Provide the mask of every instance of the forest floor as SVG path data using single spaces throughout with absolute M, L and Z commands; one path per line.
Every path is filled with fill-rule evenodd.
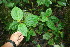
M 65 35 L 66 35 L 64 36 L 63 43 L 64 43 L 65 47 L 70 47 L 69 45 L 70 45 L 70 34 L 69 34 L 70 32 L 69 31 L 70 31 L 70 7 L 68 6 L 67 7 L 62 7 L 61 9 L 57 8 L 54 9 L 54 14 L 55 14 L 55 16 L 57 16 L 65 25 L 64 29 L 63 30 Z M 10 37 L 9 31 L 5 31 L 3 27 L 5 26 L 4 23 L 2 23 L 2 21 L 0 20 L 0 46 L 4 44 L 6 41 Z M 32 37 L 33 40 L 40 44 L 42 47 L 51 47 L 47 44 L 47 41 L 41 39 L 42 38 L 41 35 L 37 35 L 36 37 Z M 25 42 L 25 38 L 18 47 L 35 47 L 36 44 L 33 44 L 30 40 L 29 42 Z M 1 10 L 2 8 L 0 8 Z M 4 10 L 3 10 L 4 11 Z M 3 13 L 3 12 L 2 12 Z M 2 14 L 3 15 L 3 14 Z M 59 14 L 59 15 L 58 14 Z M 1 15 L 0 15 L 1 16 Z

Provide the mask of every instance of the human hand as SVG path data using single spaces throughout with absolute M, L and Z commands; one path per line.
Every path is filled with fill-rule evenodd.
M 15 33 L 11 35 L 10 40 L 14 41 L 17 47 L 23 39 L 24 38 L 21 32 L 15 32 Z

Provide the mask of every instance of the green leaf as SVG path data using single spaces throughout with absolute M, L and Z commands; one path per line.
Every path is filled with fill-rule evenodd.
M 23 0 L 24 2 L 29 3 L 29 0 Z
M 18 31 L 21 32 L 24 36 L 28 36 L 27 35 L 28 30 L 25 24 L 22 23 L 18 25 Z
M 41 47 L 39 43 L 37 46 L 37 47 Z
M 54 45 L 54 40 L 52 39 L 51 38 L 48 42 L 49 45 Z
M 50 4 L 52 4 L 51 0 L 45 0 L 45 4 L 48 8 Z
M 59 33 L 55 33 L 57 34 L 53 34 L 56 36 L 53 38 L 56 44 L 60 43 L 61 39 L 60 38 Z
M 62 23 L 59 23 L 58 26 L 58 30 L 64 29 L 63 28 Z
M 49 19 L 45 16 L 42 16 L 42 20 L 40 21 L 45 22 Z
M 23 17 L 23 12 L 20 8 L 16 7 L 14 7 L 11 12 L 11 15 L 14 20 L 20 21 Z
M 67 2 L 67 0 L 60 0 L 63 2 Z
M 11 2 L 11 0 L 7 0 L 7 2 Z
M 41 21 L 44 22 L 48 21 L 48 16 L 47 18 L 44 12 L 41 12 L 41 17 L 42 17 Z
M 3 3 L 7 3 L 7 1 L 6 0 L 2 0 Z
M 16 30 L 18 27 L 18 22 L 17 21 L 13 21 L 9 26 L 9 30 Z
M 55 23 L 59 21 L 59 19 L 57 17 L 53 16 L 50 17 L 53 22 Z
M 51 8 L 49 8 L 46 10 L 46 14 L 44 15 L 48 16 L 51 16 L 52 12 Z
M 2 1 L 0 1 L 0 4 L 2 4 Z
M 58 45 L 54 45 L 54 47 L 61 47 Z
M 56 2 L 56 0 L 51 0 L 52 2 Z
M 36 15 L 34 15 L 30 13 L 28 13 L 28 14 L 25 18 L 24 22 L 27 26 L 31 26 L 36 27 L 36 25 L 38 22 L 38 16 Z
M 35 36 L 36 36 L 36 33 L 32 30 L 29 31 L 30 35 Z
M 52 36 L 51 34 L 47 32 L 47 34 L 46 32 L 43 36 L 43 39 L 49 40 Z
M 38 6 L 44 4 L 45 2 L 45 0 L 37 0 Z
M 38 33 L 40 35 L 44 32 L 37 30 L 36 29 L 36 33 Z
M 66 6 L 66 2 L 57 1 L 58 4 L 62 6 Z
M 40 14 L 42 18 L 41 19 L 42 22 L 44 22 L 48 21 L 48 16 L 51 16 L 52 12 L 51 8 L 49 8 L 45 11 L 47 12 L 41 12 L 41 14 Z
M 48 8 L 50 4 L 51 4 L 53 3 L 49 0 L 37 0 L 38 6 L 41 5 L 46 5 Z
M 37 44 L 37 41 L 33 40 L 32 42 L 33 44 Z
M 14 3 L 13 3 L 9 2 L 11 3 L 6 3 L 5 6 L 9 7 L 13 7 L 14 5 Z
M 36 36 L 36 33 L 32 30 L 30 30 L 27 34 L 26 41 L 29 41 L 30 40 L 30 36 Z
M 31 36 L 29 32 L 28 32 L 26 37 L 26 41 L 29 41 L 30 40 L 30 36 Z
M 43 30 L 43 24 L 40 24 L 39 27 L 39 32 L 42 32 Z
M 63 47 L 65 46 L 61 43 L 61 45 L 59 46 Z
M 50 20 L 49 19 L 46 23 L 49 28 L 53 30 L 57 30 L 57 28 L 56 28 L 54 23 Z
M 63 38 L 64 36 L 64 32 L 60 32 L 61 37 Z

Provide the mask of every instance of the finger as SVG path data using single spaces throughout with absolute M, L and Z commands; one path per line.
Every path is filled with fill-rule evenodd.
M 18 33 L 23 34 L 21 32 L 17 31 Z
M 16 32 L 11 35 L 16 35 L 18 33 Z
M 18 33 L 23 34 L 21 32 L 17 31 Z
M 24 37 L 22 36 L 21 35 L 18 41 L 21 42 L 22 41 Z
M 16 34 L 20 37 L 22 34 L 19 32 Z
M 17 39 L 19 40 L 24 36 L 22 35 Z
M 23 34 L 21 32 L 17 31 L 17 32 Z
M 17 32 L 13 33 L 15 34 L 19 33 Z
M 13 34 L 11 35 L 16 35 L 18 37 L 22 35 L 20 32 L 16 32 Z

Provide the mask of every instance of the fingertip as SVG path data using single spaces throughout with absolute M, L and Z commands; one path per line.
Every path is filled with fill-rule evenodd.
M 13 33 L 16 34 L 17 34 L 17 32 Z
M 21 42 L 22 41 L 24 37 L 22 35 L 21 38 L 17 41 Z
M 23 34 L 21 32 L 17 31 L 18 33 Z

